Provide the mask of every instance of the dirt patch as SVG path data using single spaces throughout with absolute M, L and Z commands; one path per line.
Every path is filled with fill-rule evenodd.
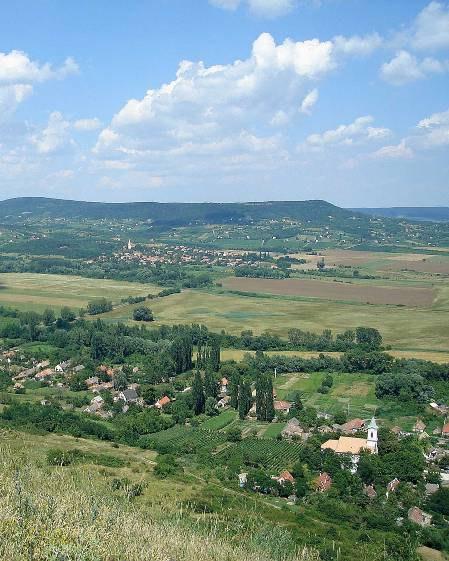
M 430 260 L 421 258 L 421 260 L 414 260 L 392 261 L 381 266 L 380 269 L 386 271 L 401 271 L 406 270 L 410 271 L 428 273 L 449 274 L 449 260 L 443 259 L 434 259 Z
M 398 305 L 413 307 L 431 307 L 436 292 L 431 288 L 398 287 L 378 286 L 366 286 L 359 284 L 332 282 L 304 279 L 257 279 L 242 277 L 229 277 L 222 280 L 222 285 L 225 289 L 246 292 L 257 292 L 277 295 L 309 297 L 341 301 L 348 301 L 371 304 Z

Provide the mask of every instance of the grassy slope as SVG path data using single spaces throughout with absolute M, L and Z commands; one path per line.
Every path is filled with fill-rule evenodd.
M 196 514 L 189 509 L 182 510 L 179 503 L 198 490 L 198 483 L 156 480 L 151 471 L 151 453 L 124 448 L 113 450 L 109 444 L 84 441 L 50 435 L 43 437 L 23 435 L 12 432 L 3 432 L 0 459 L 0 490 L 2 497 L 0 505 L 0 558 L 12 561 L 117 561 L 125 559 L 129 561 L 190 561 L 198 558 L 199 550 L 203 561 L 268 561 L 281 558 L 275 554 L 279 550 L 267 527 L 260 535 L 261 525 L 251 527 L 248 516 L 226 522 L 216 515 Z M 74 465 L 67 467 L 48 467 L 44 459 L 45 450 L 54 445 L 71 448 L 73 445 L 91 453 L 107 450 L 128 460 L 128 467 L 108 469 L 92 465 Z M 122 491 L 112 491 L 111 485 L 112 477 L 125 477 L 144 484 L 144 496 L 130 501 Z M 310 551 L 302 551 L 290 559 L 298 561 L 311 561 L 317 557 Z

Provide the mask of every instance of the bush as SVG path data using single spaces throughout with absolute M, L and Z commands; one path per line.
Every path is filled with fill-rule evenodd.
M 136 321 L 140 321 L 149 322 L 154 321 L 154 318 L 153 313 L 151 309 L 147 307 L 140 307 L 133 310 L 133 319 Z

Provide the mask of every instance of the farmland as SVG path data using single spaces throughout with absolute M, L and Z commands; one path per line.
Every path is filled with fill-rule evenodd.
M 89 300 L 102 297 L 106 297 L 116 303 L 123 297 L 132 296 L 145 296 L 152 292 L 156 292 L 161 289 L 154 285 L 133 283 L 121 281 L 82 278 L 77 276 L 36 274 L 30 273 L 2 273 L 0 277 L 0 304 L 26 310 L 32 309 L 40 312 L 47 308 L 58 310 L 65 306 L 71 307 L 76 310 L 85 306 Z

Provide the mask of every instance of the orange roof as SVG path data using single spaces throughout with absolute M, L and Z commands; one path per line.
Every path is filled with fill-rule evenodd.
M 287 410 L 291 408 L 292 404 L 289 402 L 279 400 L 281 401 L 275 401 L 274 404 L 274 409 L 277 410 Z
M 443 426 L 442 430 L 442 434 L 445 435 L 449 435 L 449 423 L 447 423 Z
M 228 385 L 228 381 L 226 377 L 223 377 L 221 380 L 221 385 Z
M 163 396 L 165 397 L 160 398 L 157 403 L 161 406 L 163 406 L 167 405 L 171 401 L 169 397 L 167 396 Z
M 321 449 L 328 449 L 332 450 L 336 453 L 341 453 L 358 454 L 365 449 L 369 449 L 367 445 L 367 440 L 362 438 L 348 437 L 341 436 L 338 440 L 329 440 L 321 445 Z
M 347 422 L 342 425 L 342 429 L 346 431 L 349 431 L 358 430 L 364 427 L 365 423 L 362 419 L 357 418 Z
M 332 479 L 331 477 L 328 473 L 324 472 L 319 475 L 320 476 L 316 479 L 315 486 L 316 488 L 322 491 L 326 491 L 330 488 L 332 484 Z
M 278 479 L 286 480 L 292 482 L 292 484 L 295 480 L 293 476 L 289 471 L 285 470 L 280 474 L 280 475 Z

